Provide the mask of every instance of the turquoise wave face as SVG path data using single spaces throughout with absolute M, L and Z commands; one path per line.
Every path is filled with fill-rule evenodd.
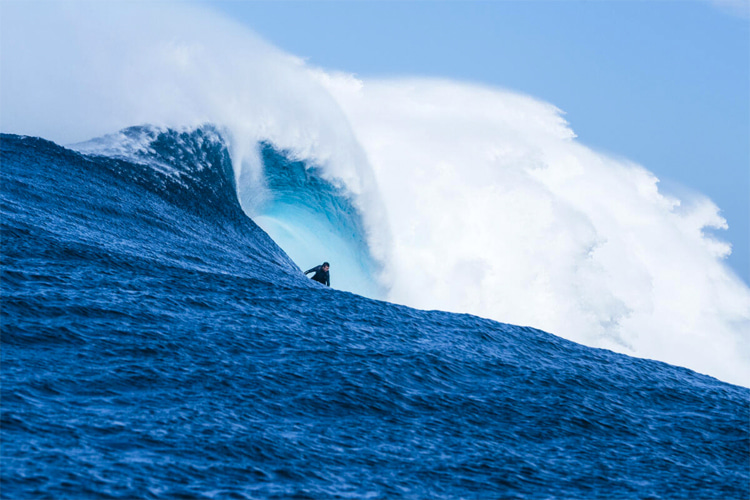
M 376 282 L 382 266 L 372 256 L 366 241 L 366 233 L 361 214 L 346 191 L 324 178 L 321 169 L 313 163 L 294 159 L 289 152 L 279 150 L 266 141 L 258 144 L 265 177 L 261 184 L 242 185 L 244 191 L 266 191 L 264 201 L 254 208 L 253 219 L 303 271 L 326 261 L 331 263 L 331 283 L 333 287 L 374 298 L 385 298 L 385 290 Z M 190 203 L 203 210 L 239 209 L 237 187 L 226 140 L 219 129 L 208 124 L 193 130 L 179 131 L 150 126 L 130 127 L 119 132 L 74 145 L 76 150 L 86 154 L 129 161 L 149 166 L 143 171 L 158 176 L 165 197 L 189 190 L 190 194 L 178 194 L 184 203 Z M 180 187 L 165 189 L 168 182 Z
M 345 190 L 324 179 L 320 167 L 308 162 L 293 159 L 289 153 L 277 150 L 271 143 L 262 142 L 259 147 L 264 169 L 266 185 L 271 195 L 252 217 L 292 259 L 303 271 L 326 261 L 331 263 L 331 284 L 336 288 L 375 298 L 385 298 L 385 290 L 376 280 L 383 267 L 372 255 L 367 243 L 366 231 L 361 214 L 354 201 Z

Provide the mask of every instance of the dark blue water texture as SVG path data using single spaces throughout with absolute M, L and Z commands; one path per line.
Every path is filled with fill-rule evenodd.
M 585 347 L 532 328 L 512 326 L 467 315 L 420 311 L 360 297 L 313 284 L 239 207 L 227 147 L 207 128 L 188 133 L 163 131 L 155 135 L 149 154 L 174 170 L 78 153 L 37 138 L 2 135 L 2 349 L 1 494 L 3 498 L 202 498 L 225 499 L 264 498 L 411 498 L 415 499 L 580 498 L 746 499 L 750 497 L 750 391 L 689 370 Z

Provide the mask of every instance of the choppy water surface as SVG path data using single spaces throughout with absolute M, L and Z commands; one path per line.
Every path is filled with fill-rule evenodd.
M 534 329 L 504 324 L 465 315 L 414 310 L 322 287 L 308 280 L 274 242 L 241 212 L 226 150 L 220 137 L 206 128 L 190 134 L 162 130 L 140 161 L 86 156 L 36 138 L 2 135 L 2 426 L 2 498 L 748 498 L 750 494 L 750 391 L 682 368 L 585 347 Z

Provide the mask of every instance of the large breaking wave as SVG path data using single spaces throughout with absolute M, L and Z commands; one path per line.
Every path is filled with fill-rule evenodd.
M 358 292 L 373 297 L 385 296 L 386 291 L 378 285 L 377 276 L 382 272 L 379 261 L 372 256 L 366 240 L 367 234 L 361 214 L 348 192 L 325 179 L 319 166 L 294 159 L 289 152 L 281 151 L 268 142 L 260 142 L 256 146 L 263 168 L 263 176 L 255 182 L 240 176 L 239 196 L 235 184 L 230 192 L 244 208 L 253 213 L 253 217 L 294 260 L 302 264 L 320 262 L 326 259 L 335 262 L 338 279 L 334 278 L 335 288 Z M 89 155 L 109 157 L 147 165 L 181 183 L 188 182 L 186 171 L 181 165 L 202 165 L 210 162 L 205 153 L 206 145 L 212 145 L 230 161 L 225 135 L 214 126 L 208 125 L 195 129 L 175 130 L 151 126 L 130 127 L 119 132 L 72 145 L 75 150 Z M 228 191 L 217 183 L 216 189 L 224 194 Z M 209 200 L 204 198 L 203 203 L 210 204 Z
M 471 313 L 508 322 L 532 325 L 584 343 L 685 366 L 737 383 L 750 385 L 748 333 L 750 329 L 750 291 L 723 262 L 731 247 L 706 233 L 706 229 L 726 227 L 715 204 L 705 198 L 681 200 L 660 194 L 657 177 L 638 165 L 595 152 L 578 143 L 572 130 L 555 106 L 502 90 L 454 82 L 419 79 L 364 80 L 317 69 L 266 44 L 245 29 L 211 13 L 192 7 L 131 5 L 112 16 L 112 6 L 49 5 L 43 11 L 18 4 L 2 4 L 2 131 L 42 136 L 68 145 L 104 135 L 104 139 L 75 146 L 82 150 L 115 156 L 136 154 L 166 128 L 190 131 L 209 123 L 227 146 L 241 205 L 303 269 L 330 259 L 335 287 L 418 307 Z M 138 124 L 152 125 L 105 137 L 111 133 Z
M 589 498 L 745 498 L 748 490 L 750 391 L 683 368 L 580 345 L 535 329 L 504 324 L 470 315 L 412 309 L 328 288 L 306 278 L 269 236 L 244 214 L 235 193 L 234 174 L 224 139 L 208 125 L 190 132 L 136 126 L 118 135 L 127 148 L 110 149 L 112 136 L 79 146 L 84 155 L 39 138 L 0 134 L 0 185 L 2 328 L 0 434 L 3 454 L 0 486 L 6 498 L 239 498 Z

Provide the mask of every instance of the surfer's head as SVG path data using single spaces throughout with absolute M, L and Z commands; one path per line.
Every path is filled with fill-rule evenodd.
M 330 264 L 328 262 L 324 262 L 322 265 L 322 269 L 325 271 L 328 271 L 330 267 Z

